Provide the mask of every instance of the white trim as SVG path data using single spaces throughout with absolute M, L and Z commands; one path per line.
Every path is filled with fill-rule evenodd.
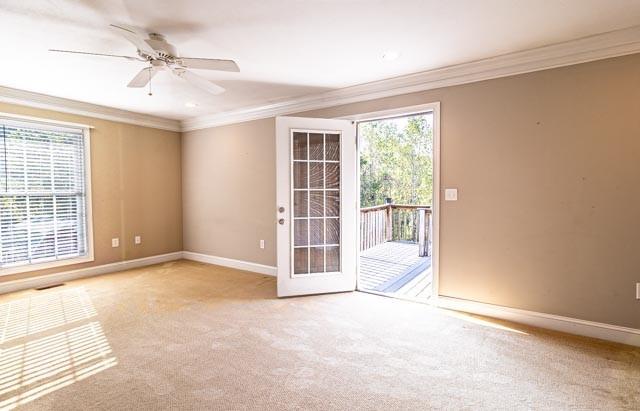
M 436 304 L 439 296 L 439 278 L 440 256 L 440 220 L 442 204 L 440 200 L 441 186 L 441 140 L 440 125 L 441 121 L 440 108 L 440 102 L 435 102 L 433 110 L 433 131 L 434 135 L 433 150 L 433 161 L 432 165 L 433 169 L 433 194 L 432 217 L 432 259 L 431 263 L 432 277 L 432 289 L 430 303 Z
M 246 261 L 227 258 L 193 252 L 188 251 L 184 251 L 182 257 L 184 259 L 200 262 L 216 265 L 247 271 L 258 273 L 275 277 L 277 272 L 277 267 L 250 262 Z
M 640 346 L 640 329 L 619 326 L 548 314 L 489 304 L 444 296 L 440 296 L 437 301 L 440 308 L 467 312 L 520 323 L 532 326 L 637 346 Z M 74 270 L 0 283 L 0 294 L 27 289 L 43 287 L 69 281 L 116 272 L 172 261 L 184 259 L 223 266 L 272 276 L 276 276 L 276 267 L 238 260 L 185 251 L 175 252 Z
M 109 107 L 0 86 L 0 102 L 38 108 L 172 131 L 189 131 L 313 110 L 346 104 L 458 85 L 588 62 L 632 54 L 640 52 L 640 25 L 531 49 L 397 77 L 271 103 L 197 117 L 180 121 Z
M 416 114 L 431 112 L 433 113 L 433 170 L 432 229 L 432 261 L 431 265 L 432 271 L 432 287 L 431 296 L 429 300 L 430 303 L 436 304 L 439 293 L 439 258 L 440 224 L 440 211 L 441 207 L 440 198 L 440 192 L 441 188 L 440 179 L 441 172 L 440 163 L 440 102 L 435 102 L 424 104 L 359 114 L 345 117 L 343 118 L 358 122 L 377 120 L 401 116 L 410 116 Z M 357 204 L 358 211 L 360 209 L 359 190 L 360 190 L 359 147 L 358 143 L 357 157 L 358 155 L 357 184 L 358 189 Z M 357 263 L 357 272 L 359 278 L 359 271 L 360 251 L 358 246 Z M 356 228 L 360 228 L 360 213 L 358 212 Z
M 89 128 L 84 128 L 83 132 L 84 138 L 85 177 L 85 222 L 86 232 L 85 234 L 87 250 L 87 257 L 90 261 L 94 261 L 94 237 L 93 224 L 94 226 L 92 207 L 93 200 L 92 195 L 92 178 L 91 155 L 91 133 Z
M 628 28 L 599 34 L 574 40 L 470 62 L 344 88 L 282 101 L 187 119 L 182 121 L 182 131 L 198 130 L 223 125 L 302 112 L 357 102 L 458 85 L 526 73 L 632 54 L 640 52 L 640 25 Z
M 64 259 L 32 264 L 25 264 L 12 267 L 0 268 L 0 277 L 5 276 L 53 268 L 90 262 L 94 261 L 93 217 L 92 214 L 92 180 L 90 127 L 72 123 L 56 122 L 41 118 L 15 115 L 6 113 L 0 113 L 0 118 L 10 120 L 17 120 L 23 122 L 30 122 L 35 123 L 41 126 L 53 125 L 53 127 L 66 126 L 64 127 L 72 126 L 76 131 L 79 127 L 83 132 L 85 188 L 85 223 L 86 231 L 85 235 L 87 251 L 86 255 L 73 258 Z
M 0 294 L 12 292 L 26 289 L 43 287 L 73 280 L 121 271 L 181 259 L 183 252 L 174 252 L 171 253 L 118 262 L 52 274 L 48 274 L 36 277 L 11 281 L 0 283 Z
M 640 329 L 626 327 L 543 313 L 501 306 L 444 296 L 440 296 L 436 304 L 441 308 L 467 312 L 525 324 L 531 326 L 615 342 L 636 346 L 640 346 Z
M 94 126 L 78 123 L 69 122 L 54 120 L 38 117 L 21 115 L 10 113 L 0 112 L 0 119 L 12 121 L 18 121 L 36 123 L 42 126 L 53 126 L 52 128 L 56 129 L 60 128 L 85 129 L 93 129 Z
M 181 125 L 180 121 L 139 113 L 88 103 L 21 90 L 0 86 L 0 102 L 56 111 L 66 113 L 119 122 L 172 131 L 181 131 Z
M 60 267 L 85 263 L 94 261 L 92 250 L 88 250 L 87 255 L 84 255 L 76 257 L 34 263 L 30 264 L 28 263 L 0 268 L 0 277 L 19 274 L 26 273 Z
M 346 119 L 358 122 L 363 122 L 381 120 L 399 117 L 404 117 L 431 112 L 435 112 L 436 108 L 439 109 L 440 102 L 432 102 L 434 103 L 429 103 L 410 106 L 405 106 L 397 108 L 383 110 L 372 112 L 362 113 L 341 117 L 341 119 Z

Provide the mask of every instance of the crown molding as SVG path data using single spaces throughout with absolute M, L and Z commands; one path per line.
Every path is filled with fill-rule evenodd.
M 104 106 L 57 97 L 6 87 L 0 86 L 0 102 L 14 104 L 36 108 L 52 110 L 60 112 L 131 124 L 165 130 L 174 131 L 181 131 L 181 126 L 180 121 L 163 118 Z
M 609 32 L 551 45 L 475 61 L 363 84 L 258 106 L 197 117 L 181 121 L 183 131 L 188 131 L 202 129 L 281 115 L 286 115 L 363 101 L 458 85 L 560 67 L 631 54 L 640 52 L 640 25 L 628 28 Z
M 640 52 L 640 25 L 628 28 L 609 32 L 551 45 L 421 72 L 300 97 L 273 102 L 266 104 L 202 116 L 180 121 L 109 107 L 0 86 L 0 102 L 15 104 L 160 129 L 174 131 L 189 131 L 307 111 L 382 98 L 510 76 L 632 54 Z

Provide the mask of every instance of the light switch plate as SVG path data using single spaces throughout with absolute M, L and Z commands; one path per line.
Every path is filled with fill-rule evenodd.
M 265 242 L 264 240 L 260 240 L 260 248 L 263 249 L 265 248 Z
M 112 238 L 112 247 L 115 248 L 119 247 L 119 238 Z
M 137 235 L 134 238 L 134 244 L 138 245 L 141 244 L 141 236 Z
M 640 300 L 640 283 L 636 283 L 636 299 Z
M 457 201 L 458 196 L 458 192 L 457 189 L 453 188 L 449 188 L 445 189 L 445 201 Z

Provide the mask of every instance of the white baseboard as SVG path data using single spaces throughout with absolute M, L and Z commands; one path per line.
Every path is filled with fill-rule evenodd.
M 276 276 L 277 271 L 277 267 L 239 260 L 227 258 L 192 252 L 188 251 L 184 251 L 183 254 L 184 259 L 222 266 L 247 271 L 263 274 L 271 276 Z
M 487 316 L 542 328 L 636 346 L 640 346 L 640 329 L 626 327 L 524 310 L 444 296 L 438 296 L 434 302 L 439 308 L 449 309 Z M 32 288 L 42 287 L 68 281 L 171 261 L 185 259 L 227 267 L 276 277 L 277 267 L 187 251 L 183 251 L 118 262 L 24 279 L 0 283 L 0 294 Z
M 631 328 L 590 321 L 530 311 L 495 305 L 444 296 L 438 296 L 436 303 L 438 307 L 482 315 L 547 329 L 594 338 L 636 346 L 640 346 L 640 329 Z
M 181 259 L 183 252 L 174 252 L 171 253 L 118 262 L 96 266 L 44 275 L 36 277 L 17 280 L 0 283 L 0 294 L 12 292 L 26 289 L 44 287 L 68 281 L 114 272 L 166 262 Z

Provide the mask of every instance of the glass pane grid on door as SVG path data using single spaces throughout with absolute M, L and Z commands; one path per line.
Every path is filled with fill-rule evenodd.
M 292 170 L 293 230 L 293 275 L 299 275 L 330 273 L 340 271 L 340 135 L 335 133 L 291 131 Z

